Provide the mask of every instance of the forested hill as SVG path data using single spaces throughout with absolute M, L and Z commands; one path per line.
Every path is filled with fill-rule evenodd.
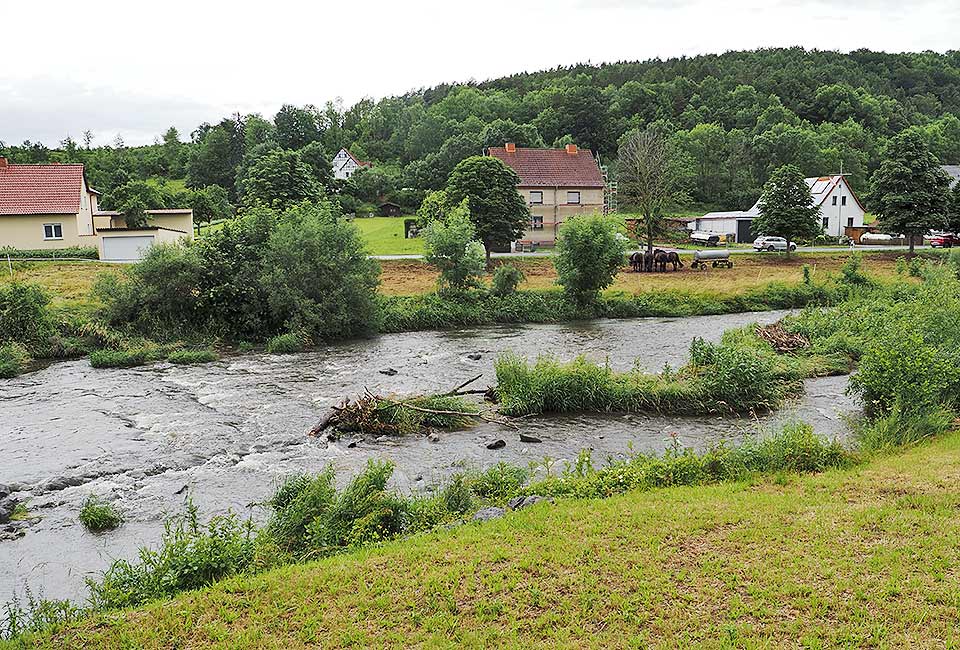
M 106 206 L 117 207 L 130 193 L 129 182 L 148 179 L 186 179 L 187 187 L 223 186 L 235 205 L 253 202 L 271 165 L 311 171 L 316 185 L 338 190 L 346 210 L 362 210 L 378 200 L 391 199 L 413 209 L 427 190 L 442 187 L 455 163 L 488 147 L 512 140 L 522 146 L 558 146 L 570 141 L 597 152 L 615 169 L 617 142 L 626 131 L 657 122 L 674 133 L 694 172 L 692 200 L 699 205 L 730 209 L 751 205 L 772 170 L 791 161 L 809 175 L 848 171 L 856 188 L 865 189 L 868 176 L 879 163 L 885 140 L 905 128 L 919 127 L 942 162 L 960 162 L 960 52 L 891 54 L 861 50 L 848 54 L 792 48 L 736 52 L 675 59 L 576 66 L 516 75 L 478 83 L 446 84 L 376 101 L 365 99 L 352 106 L 284 106 L 276 116 L 230 116 L 215 124 L 200 124 L 185 143 L 173 129 L 153 146 L 87 148 L 67 139 L 56 151 L 31 143 L 1 149 L 14 162 L 85 161 L 92 182 L 107 193 Z M 376 165 L 338 188 L 323 168 L 341 145 Z M 150 196 L 147 203 L 174 199 Z

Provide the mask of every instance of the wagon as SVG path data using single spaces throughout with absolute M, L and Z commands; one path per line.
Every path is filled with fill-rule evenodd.
M 694 254 L 694 260 L 690 268 L 704 270 L 709 262 L 713 268 L 723 266 L 727 268 L 733 268 L 733 263 L 731 259 L 729 250 L 708 250 L 710 251 L 697 250 Z

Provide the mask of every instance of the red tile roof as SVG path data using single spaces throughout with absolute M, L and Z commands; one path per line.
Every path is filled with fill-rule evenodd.
M 490 155 L 498 158 L 517 172 L 521 180 L 520 187 L 564 187 L 601 188 L 605 185 L 598 164 L 589 150 L 579 150 L 575 153 L 569 153 L 564 149 L 542 149 L 517 147 L 514 152 L 509 152 L 503 147 L 492 147 L 487 151 Z
M 0 167 L 0 215 L 65 214 L 77 214 L 80 210 L 81 191 L 84 185 L 83 164 L 22 165 L 18 164 L 8 164 Z

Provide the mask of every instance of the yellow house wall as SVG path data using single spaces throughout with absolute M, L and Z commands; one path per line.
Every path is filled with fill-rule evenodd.
M 183 214 L 175 214 L 149 215 L 148 221 L 149 225 L 172 230 L 178 230 L 188 235 L 189 240 L 193 238 L 194 226 L 193 224 L 192 213 L 187 213 Z
M 78 215 L 70 214 L 66 215 L 28 215 L 0 216 L 0 246 L 10 246 L 21 249 L 54 249 L 78 246 L 97 246 L 96 237 L 92 235 L 81 236 L 78 232 Z M 43 225 L 50 223 L 61 223 L 63 239 L 55 240 L 45 240 Z
M 541 245 L 553 245 L 560 227 L 565 220 L 577 214 L 602 213 L 604 204 L 603 188 L 585 188 L 567 187 L 553 188 L 531 187 L 518 187 L 518 191 L 529 206 L 532 218 L 534 215 L 543 217 L 543 229 L 535 230 L 529 227 L 522 237 L 522 241 L 531 241 Z M 543 204 L 530 204 L 530 191 L 543 191 Z M 567 191 L 580 191 L 580 204 L 567 204 Z

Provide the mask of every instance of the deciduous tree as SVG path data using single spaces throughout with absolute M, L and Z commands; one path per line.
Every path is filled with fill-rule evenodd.
M 804 176 L 798 167 L 791 165 L 786 165 L 777 169 L 765 185 L 759 204 L 760 214 L 754 220 L 751 226 L 755 234 L 760 234 L 784 237 L 787 241 L 787 256 L 790 256 L 790 244 L 801 238 L 813 238 L 821 232 L 820 213 L 818 206 L 814 205 L 811 193 Z

